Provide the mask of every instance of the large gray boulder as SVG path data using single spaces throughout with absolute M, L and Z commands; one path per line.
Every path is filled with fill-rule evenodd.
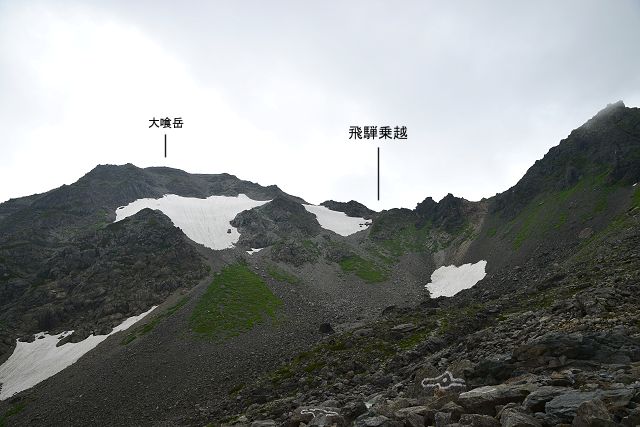
M 554 416 L 563 421 L 571 422 L 576 415 L 578 408 L 582 403 L 600 399 L 608 410 L 611 411 L 626 407 L 634 396 L 635 392 L 632 387 L 622 388 L 606 390 L 601 390 L 586 392 L 574 391 L 557 396 L 545 404 L 545 412 Z
M 531 393 L 526 397 L 522 405 L 526 409 L 531 412 L 544 412 L 545 404 L 557 396 L 572 390 L 565 387 L 546 386 L 542 386 Z
M 469 413 L 474 413 L 495 416 L 496 412 L 495 407 L 498 405 L 503 405 L 514 402 L 519 403 L 523 401 L 530 393 L 533 386 L 528 384 L 518 385 L 501 384 L 496 386 L 486 386 L 477 388 L 460 394 L 458 400 L 459 404 L 463 406 Z
M 501 426 L 504 427 L 542 427 L 542 424 L 536 419 L 531 416 L 521 412 L 515 408 L 508 408 L 503 411 L 500 418 Z
M 597 427 L 595 426 L 604 427 L 613 426 L 617 425 L 613 421 L 604 404 L 600 399 L 596 399 L 584 402 L 579 405 L 577 411 L 576 416 L 573 420 L 572 425 L 574 427 Z

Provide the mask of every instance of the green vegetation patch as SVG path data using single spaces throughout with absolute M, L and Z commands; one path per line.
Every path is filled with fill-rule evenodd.
M 274 265 L 269 265 L 267 268 L 267 273 L 274 279 L 280 282 L 285 282 L 291 284 L 298 284 L 303 283 L 301 279 L 295 275 L 288 272 Z
M 403 227 L 396 232 L 392 238 L 382 241 L 381 246 L 392 255 L 397 256 L 401 256 L 407 253 L 414 252 L 423 252 L 429 249 L 434 249 L 429 247 L 430 225 L 425 225 L 419 228 L 414 223 Z
M 7 425 L 8 419 L 9 418 L 20 413 L 24 410 L 26 406 L 26 402 L 18 402 L 7 409 L 4 414 L 0 417 L 0 427 L 3 427 Z
M 276 320 L 278 310 L 282 305 L 282 301 L 274 295 L 261 278 L 249 269 L 245 263 L 236 263 L 225 268 L 217 274 L 197 304 L 191 316 L 190 325 L 193 332 L 215 338 L 227 338 L 252 329 L 254 325 L 262 323 L 267 319 Z
M 568 189 L 541 194 L 528 204 L 508 225 L 507 234 L 513 233 L 512 242 L 514 249 L 518 250 L 530 237 L 542 238 L 545 234 L 562 229 L 571 217 L 578 219 L 584 222 L 592 218 L 594 214 L 603 214 L 609 206 L 610 195 L 619 189 L 619 185 L 609 185 L 606 180 L 609 171 L 605 171 L 596 176 L 584 178 Z M 569 214 L 573 205 L 573 215 Z
M 339 263 L 340 267 L 345 271 L 354 273 L 363 280 L 368 283 L 384 282 L 387 278 L 387 273 L 379 267 L 373 262 L 356 255 L 353 255 L 343 259 Z
M 124 337 L 121 341 L 120 345 L 126 345 L 133 341 L 137 338 L 141 336 L 146 334 L 154 329 L 162 320 L 171 316 L 183 306 L 188 301 L 188 297 L 183 297 L 179 302 L 172 306 L 164 312 L 157 315 L 150 321 L 145 324 L 140 326 L 136 328 Z
M 633 195 L 632 202 L 632 207 L 640 207 L 640 186 L 636 185 L 635 191 Z

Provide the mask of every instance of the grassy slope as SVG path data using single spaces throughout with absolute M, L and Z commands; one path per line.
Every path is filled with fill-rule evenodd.
M 267 273 L 274 279 L 280 282 L 292 284 L 299 284 L 303 281 L 297 276 L 288 272 L 281 268 L 275 265 L 269 265 L 267 268 Z
M 225 338 L 236 335 L 249 330 L 255 325 L 263 322 L 268 319 L 276 320 L 278 310 L 282 305 L 282 301 L 273 294 L 261 278 L 250 270 L 246 264 L 237 263 L 224 268 L 214 279 L 196 306 L 190 318 L 190 327 L 195 333 L 214 338 Z
M 485 237 L 492 238 L 498 238 L 509 242 L 513 249 L 518 251 L 529 241 L 535 241 L 549 237 L 553 234 L 565 231 L 565 225 L 571 221 L 586 227 L 597 217 L 608 213 L 610 199 L 626 189 L 620 185 L 611 185 L 606 183 L 605 179 L 606 173 L 583 179 L 570 188 L 566 189 L 542 193 L 526 205 L 524 209 L 513 219 L 505 224 L 497 218 L 490 218 L 485 230 Z

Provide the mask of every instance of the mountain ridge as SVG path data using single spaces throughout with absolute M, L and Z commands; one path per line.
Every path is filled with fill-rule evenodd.
M 603 375 L 613 375 L 601 359 L 557 349 L 553 360 L 538 366 L 531 347 L 547 333 L 543 346 L 556 346 L 554 335 L 574 346 L 561 325 L 579 326 L 595 349 L 611 350 L 594 329 L 607 326 L 605 313 L 612 313 L 612 327 L 626 327 L 614 335 L 630 349 L 624 356 L 635 364 L 637 328 L 631 309 L 636 272 L 633 244 L 637 242 L 640 193 L 634 183 L 640 179 L 640 110 L 616 102 L 594 116 L 541 158 L 507 191 L 474 203 L 449 194 L 437 202 L 428 196 L 413 209 L 400 208 L 375 212 L 357 202 L 323 202 L 322 207 L 341 213 L 334 218 L 362 218 L 362 228 L 344 236 L 321 227 L 317 216 L 305 209 L 304 199 L 284 193 L 276 186 L 263 187 L 227 174 L 191 174 L 167 167 L 139 168 L 132 165 L 96 167 L 72 185 L 0 204 L 0 361 L 7 356 L 18 337 L 28 338 L 40 330 L 78 329 L 73 340 L 80 340 L 92 331 L 107 331 L 117 320 L 173 298 L 174 305 L 165 305 L 131 333 L 132 342 L 114 335 L 99 346 L 110 358 L 89 354 L 68 369 L 10 400 L 25 403 L 27 409 L 13 418 L 19 425 L 38 420 L 51 424 L 87 424 L 92 417 L 119 417 L 124 425 L 151 424 L 148 420 L 195 424 L 272 420 L 298 426 L 294 412 L 303 405 L 332 408 L 325 400 L 337 399 L 341 418 L 362 426 L 366 419 L 385 416 L 387 425 L 415 425 L 396 414 L 405 404 L 432 405 L 411 417 L 419 423 L 434 422 L 439 408 L 414 382 L 417 371 L 433 379 L 446 369 L 466 379 L 468 386 L 506 385 L 514 373 L 526 373 L 527 387 L 533 389 L 534 368 L 551 375 L 555 366 L 566 367 L 566 360 L 592 360 Z M 159 198 L 168 193 L 197 198 L 245 195 L 268 203 L 238 213 L 229 225 L 241 231 L 236 246 L 218 252 L 192 242 L 163 212 L 146 209 L 114 224 L 116 209 L 139 198 Z M 268 301 L 281 301 L 274 320 L 258 315 L 258 327 L 220 342 L 201 337 L 189 327 L 196 306 L 203 307 L 209 294 L 224 298 L 212 305 L 229 324 L 254 316 L 238 303 L 232 271 L 244 271 Z M 481 262 L 487 261 L 487 277 L 451 298 L 431 299 L 423 287 L 437 267 Z M 145 405 L 125 401 L 117 394 L 130 387 L 145 393 L 123 373 L 134 365 L 141 375 L 153 376 L 160 367 L 137 351 L 162 353 L 162 364 L 176 371 L 167 395 L 140 396 Z M 98 372 L 98 358 L 115 372 L 104 376 L 111 388 L 100 389 L 106 403 L 95 403 L 96 394 L 82 371 Z M 485 414 L 456 394 L 448 414 L 500 417 L 492 405 Z M 208 360 L 195 356 L 209 353 L 234 355 L 247 362 L 225 364 L 226 372 L 216 372 Z M 554 321 L 540 333 L 513 338 L 518 328 L 530 328 L 546 316 Z M 383 393 L 394 409 L 376 405 L 363 409 L 365 394 Z M 565 415 L 543 411 L 536 422 L 546 425 L 567 420 Z M 491 342 L 510 358 L 503 358 L 480 343 L 492 333 L 501 338 Z M 627 404 L 615 408 L 619 420 L 633 413 Z M 116 401 L 126 409 L 127 416 L 103 405 Z M 534 417 L 531 410 L 511 407 L 518 414 Z M 620 297 L 629 300 L 617 307 L 610 304 Z M 68 412 L 65 405 L 72 401 L 78 411 Z M 258 350 L 265 360 L 264 367 L 254 356 Z M 229 279 L 220 293 L 220 276 Z M 467 362 L 461 348 L 470 350 Z M 184 353 L 197 347 L 199 354 Z M 257 254 L 246 250 L 263 247 Z

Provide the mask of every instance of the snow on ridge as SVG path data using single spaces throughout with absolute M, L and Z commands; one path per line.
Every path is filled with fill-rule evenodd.
M 450 297 L 465 289 L 469 289 L 486 276 L 485 269 L 488 261 L 482 260 L 474 264 L 464 264 L 460 266 L 443 266 L 435 270 L 431 276 L 431 282 L 425 286 L 430 292 L 432 298 L 436 298 L 440 296 Z
M 324 206 L 303 204 L 304 208 L 309 212 L 315 215 L 321 227 L 332 231 L 343 236 L 347 236 L 367 228 L 371 221 L 363 218 L 353 217 L 348 216 L 343 212 L 332 210 Z
M 136 316 L 130 317 L 114 328 L 109 335 L 91 335 L 81 342 L 75 343 L 70 342 L 56 348 L 58 341 L 74 331 L 68 331 L 55 335 L 50 335 L 44 332 L 36 333 L 36 340 L 30 343 L 17 341 L 16 347 L 10 357 L 0 367 L 0 400 L 6 399 L 17 393 L 30 388 L 42 381 L 54 375 L 74 363 L 81 357 L 111 335 L 127 329 L 152 311 L 157 307 L 153 306 L 147 311 Z
M 251 199 L 244 194 L 240 194 L 236 196 L 211 196 L 204 199 L 174 195 L 165 195 L 159 199 L 146 198 L 137 200 L 116 210 L 116 222 L 135 214 L 145 208 L 160 210 L 170 218 L 176 227 L 180 228 L 191 240 L 213 249 L 218 250 L 233 247 L 240 237 L 238 231 L 230 223 L 238 213 L 267 203 L 270 200 L 260 201 Z

